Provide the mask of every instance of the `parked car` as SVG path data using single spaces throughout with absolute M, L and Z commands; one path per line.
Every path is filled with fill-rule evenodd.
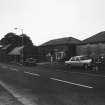
M 24 61 L 24 65 L 29 66 L 36 66 L 37 60 L 32 58 L 28 58 Z
M 91 66 L 92 60 L 90 57 L 86 56 L 73 56 L 75 57 L 71 57 L 68 61 L 65 61 L 65 64 L 70 67 L 85 67 L 83 68 L 87 69 Z

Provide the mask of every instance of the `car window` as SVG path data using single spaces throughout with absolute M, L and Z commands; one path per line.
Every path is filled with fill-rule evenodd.
M 90 58 L 86 56 L 85 56 L 84 57 L 80 57 L 80 60 L 86 60 Z
M 75 57 L 77 58 L 74 60 L 79 61 L 80 60 L 79 57 Z
M 75 61 L 75 58 L 73 57 L 72 56 L 71 61 Z

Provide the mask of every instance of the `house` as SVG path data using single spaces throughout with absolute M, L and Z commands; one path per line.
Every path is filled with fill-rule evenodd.
M 18 63 L 22 63 L 23 61 L 24 60 L 28 58 L 33 58 L 37 59 L 38 52 L 37 54 L 38 50 L 37 52 L 37 47 L 32 45 L 28 45 L 26 46 L 18 46 L 11 50 L 8 54 L 8 55 L 11 59 L 13 61 Z
M 39 46 L 40 59 L 45 60 L 43 61 L 48 61 L 52 59 L 53 59 L 53 61 L 67 60 L 68 59 L 72 56 L 75 56 L 76 54 L 76 46 L 82 43 L 81 42 L 81 41 L 72 37 L 66 37 L 64 38 L 63 38 L 51 40 Z
M 78 55 L 87 55 L 94 56 L 101 55 L 105 55 L 105 31 L 103 31 L 101 32 L 96 34 L 82 41 L 82 44 L 77 46 L 77 52 L 76 50 L 77 54 Z
M 23 62 L 21 60 L 23 59 L 21 55 L 22 55 L 23 51 L 22 53 L 24 46 L 19 46 L 17 47 L 16 47 L 9 52 L 8 55 L 11 59 L 11 61 L 18 62 L 16 63 Z
M 2 61 L 8 61 L 9 60 L 8 56 L 8 52 L 10 52 L 13 47 L 11 44 L 6 44 L 8 45 L 1 45 L 0 52 L 0 61 L 4 62 Z

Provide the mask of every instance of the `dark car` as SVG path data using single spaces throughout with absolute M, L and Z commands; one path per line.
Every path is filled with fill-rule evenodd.
M 27 66 L 36 66 L 36 64 L 37 60 L 32 58 L 28 58 L 24 61 L 24 65 Z

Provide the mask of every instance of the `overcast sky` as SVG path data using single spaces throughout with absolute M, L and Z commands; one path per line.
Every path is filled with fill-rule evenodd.
M 58 38 L 67 37 L 74 37 L 80 39 L 84 39 L 93 35 L 101 31 L 104 31 L 105 29 L 105 0 L 0 0 L 0 40 L 6 33 L 11 32 L 16 32 L 17 34 L 21 34 L 21 31 L 19 30 L 14 30 L 15 26 L 16 27 L 23 29 L 23 32 L 30 36 L 32 40 L 35 45 L 39 45 L 49 40 Z

